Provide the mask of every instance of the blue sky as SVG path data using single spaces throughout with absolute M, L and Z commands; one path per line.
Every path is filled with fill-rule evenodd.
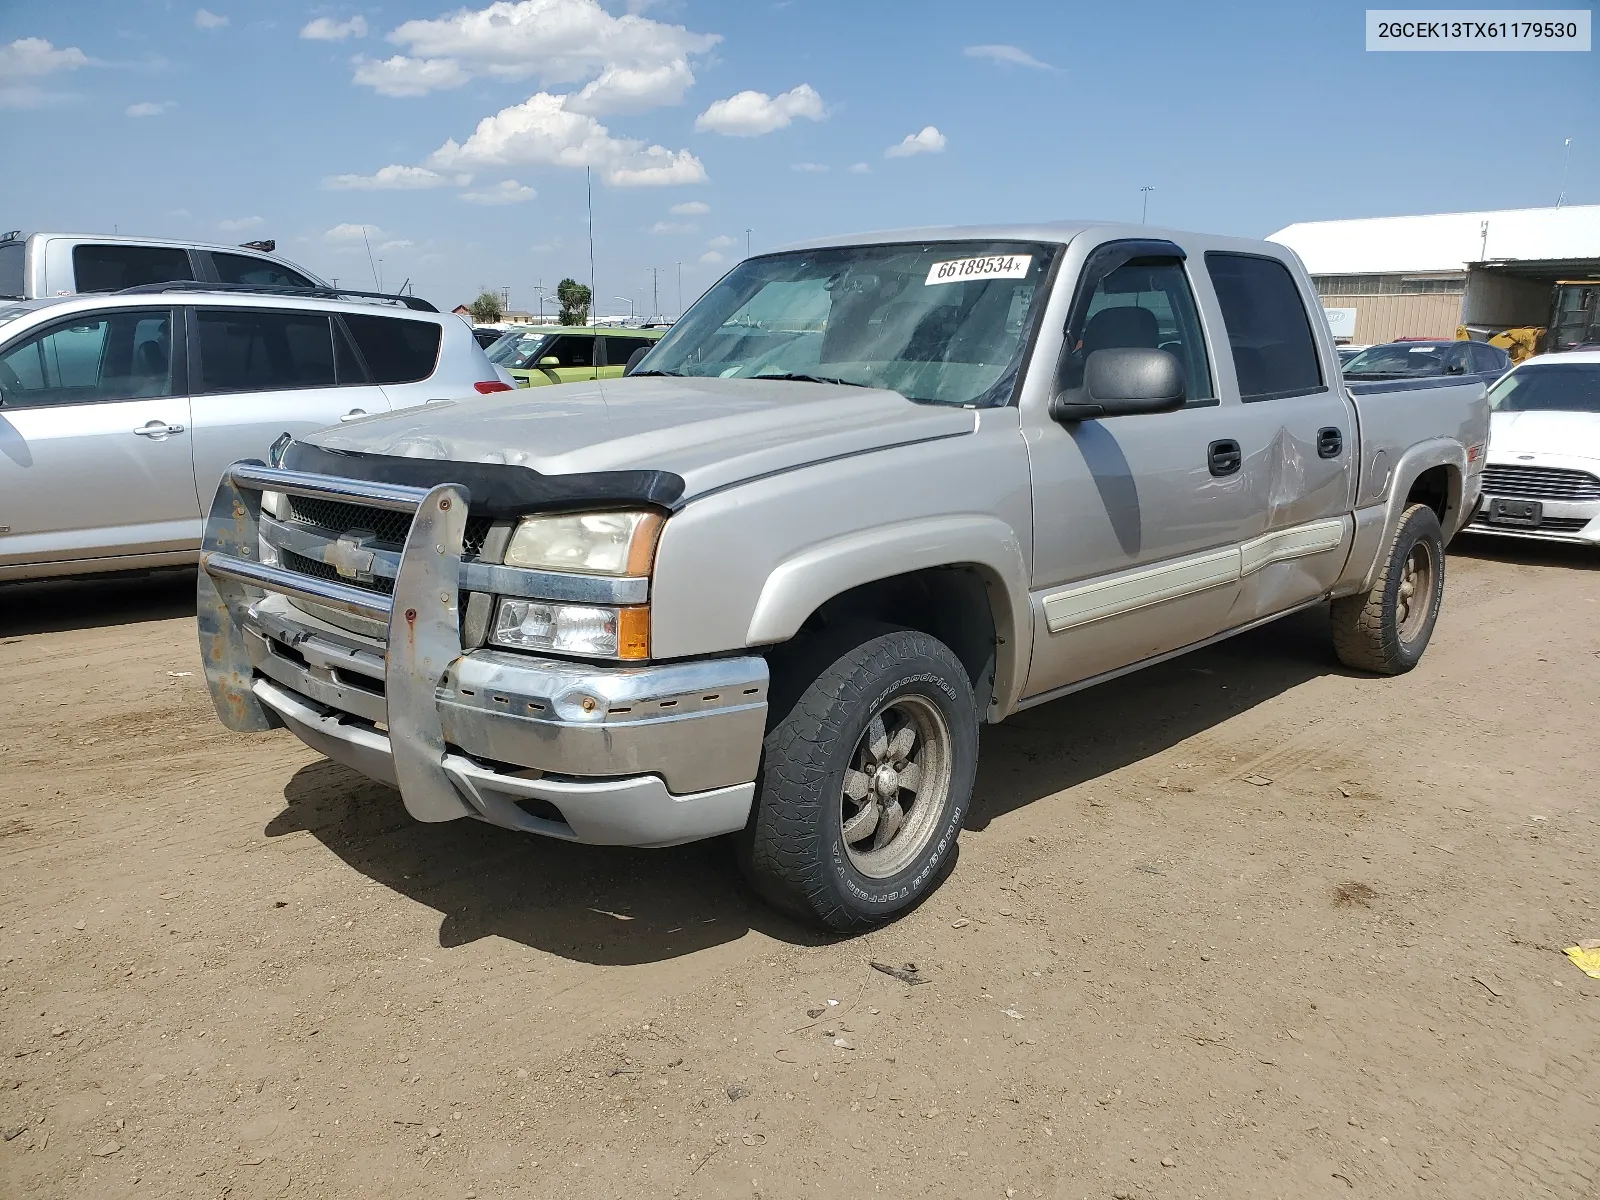
M 361 4 L 207 0 L 206 6 L 137 0 L 0 3 L 0 113 L 12 151 L 0 187 L 0 226 L 125 232 L 231 242 L 273 236 L 285 256 L 348 284 L 373 285 L 362 227 L 391 287 L 410 277 L 418 293 L 447 308 L 487 285 L 511 287 L 514 304 L 536 308 L 535 284 L 588 276 L 583 164 L 593 167 L 597 282 L 602 312 L 651 307 L 651 267 L 660 268 L 661 310 L 677 310 L 677 263 L 690 300 L 743 253 L 747 228 L 754 250 L 826 233 L 909 225 L 1084 217 L 1136 220 L 1148 184 L 1151 223 L 1259 237 L 1297 220 L 1553 204 L 1562 183 L 1562 139 L 1571 136 L 1568 203 L 1600 203 L 1600 54 L 1377 54 L 1364 51 L 1364 5 L 975 3 L 808 0 L 527 0 L 453 8 L 441 0 Z

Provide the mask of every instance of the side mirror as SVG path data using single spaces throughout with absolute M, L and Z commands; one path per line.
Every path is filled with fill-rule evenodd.
M 1173 354 L 1157 349 L 1129 348 L 1097 350 L 1090 354 L 1085 365 L 1083 387 L 1075 392 L 1062 392 L 1051 401 L 1050 414 L 1056 420 L 1066 422 L 1114 416 L 1172 411 L 1182 407 L 1187 397 L 1182 365 Z
M 559 357 L 553 356 L 546 356 L 539 359 L 536 364 L 540 367 L 558 367 L 561 365 Z
M 635 349 L 628 358 L 624 371 L 624 376 L 632 375 L 639 364 L 652 348 L 647 346 Z

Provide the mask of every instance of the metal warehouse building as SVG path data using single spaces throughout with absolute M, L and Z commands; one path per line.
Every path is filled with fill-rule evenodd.
M 1451 337 L 1464 325 L 1478 336 L 1514 328 L 1551 329 L 1549 348 L 1600 339 L 1600 205 L 1295 223 L 1269 236 L 1296 251 L 1312 276 L 1338 338 L 1357 344 L 1373 344 L 1405 337 Z

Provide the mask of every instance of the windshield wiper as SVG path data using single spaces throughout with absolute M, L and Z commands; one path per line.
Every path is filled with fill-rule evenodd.
M 836 377 L 826 377 L 803 373 L 781 373 L 779 374 L 760 374 L 748 377 L 752 379 L 803 382 L 852 386 L 871 389 L 874 385 Z
M 647 376 L 668 377 L 683 377 L 683 373 L 675 371 L 653 370 L 635 370 L 629 378 L 634 378 Z

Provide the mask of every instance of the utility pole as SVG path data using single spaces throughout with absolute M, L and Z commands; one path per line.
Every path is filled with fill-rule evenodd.
M 746 240 L 747 244 L 746 251 L 746 258 L 750 258 L 751 248 L 750 238 L 752 231 L 750 228 L 746 228 L 744 232 L 746 233 Z
M 539 324 L 544 326 L 544 305 L 545 291 L 541 280 L 534 285 L 539 307 Z
M 1141 225 L 1146 223 L 1149 193 L 1154 190 L 1153 186 L 1147 185 L 1138 189 L 1142 192 Z
M 676 261 L 677 275 L 677 317 L 681 318 L 683 311 L 682 268 L 682 261 Z
M 659 269 L 651 266 L 652 280 L 652 304 L 651 317 L 652 321 L 657 320 L 660 314 L 658 281 Z

